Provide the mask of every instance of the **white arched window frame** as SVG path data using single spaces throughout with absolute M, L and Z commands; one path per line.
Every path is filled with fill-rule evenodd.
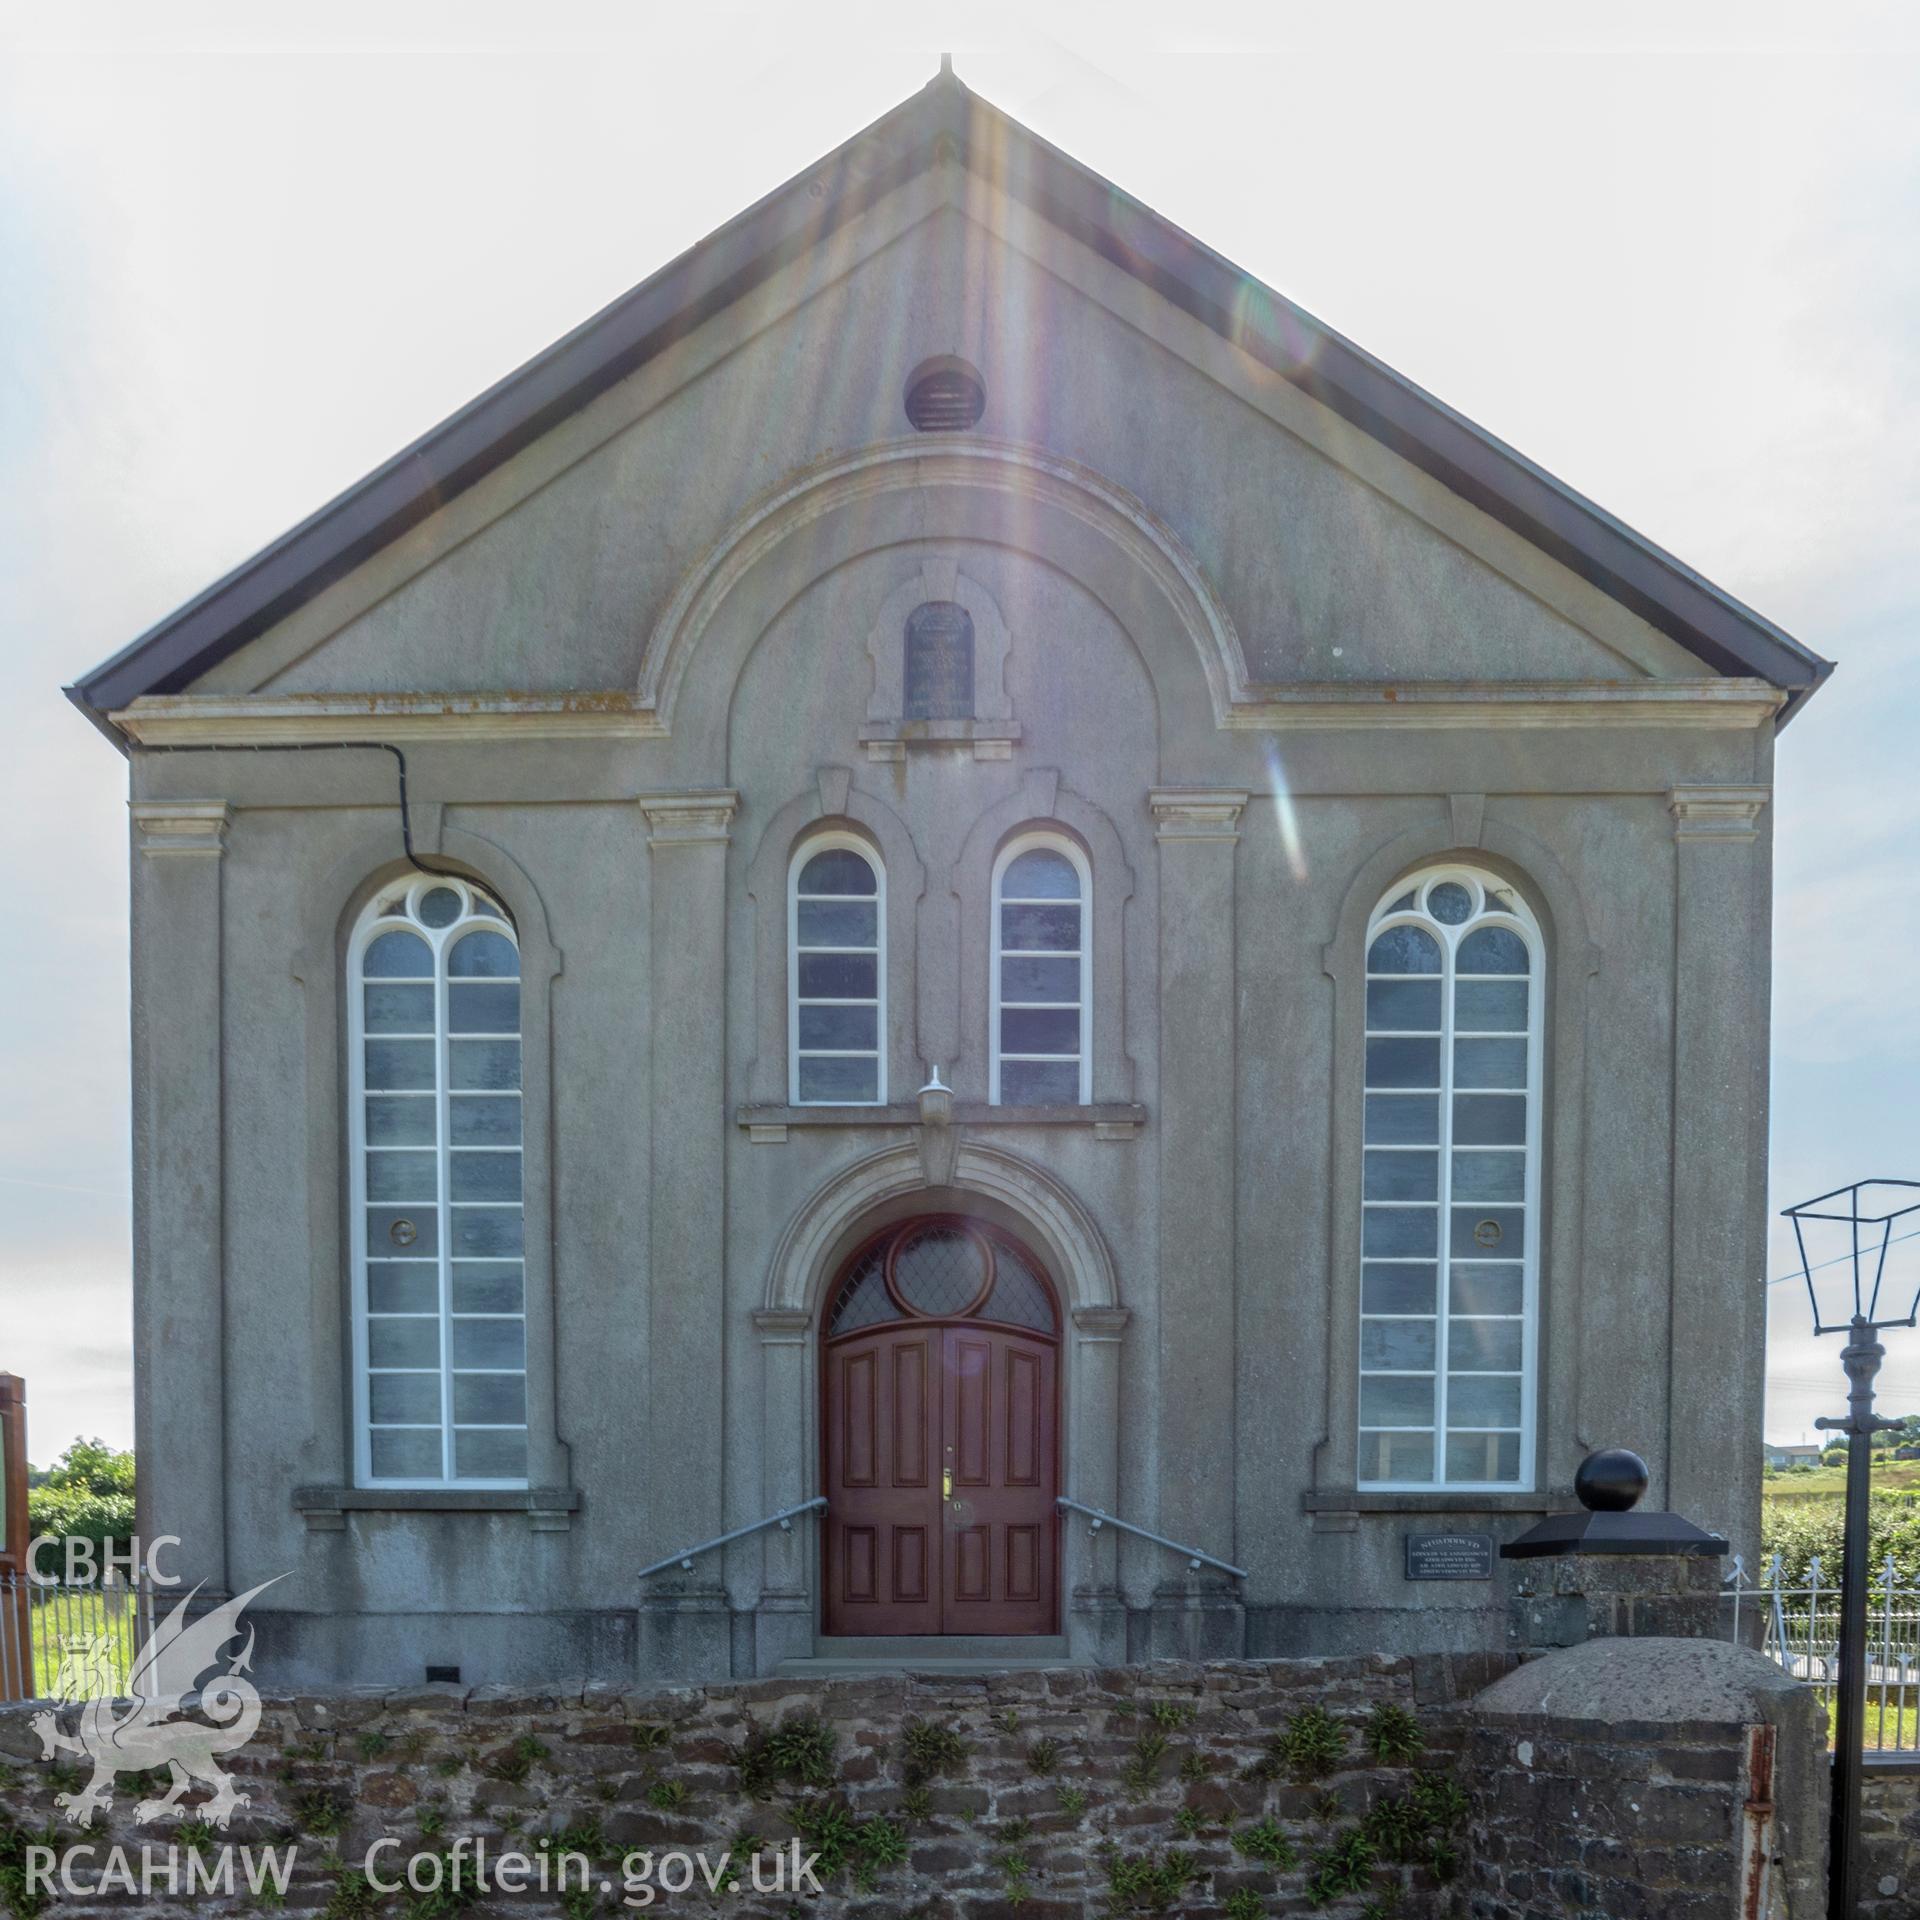
M 887 973 L 885 868 L 875 847 L 857 835 L 839 830 L 809 836 L 793 855 L 788 879 L 788 1024 L 789 1098 L 794 1105 L 880 1105 L 887 1099 Z M 832 887 L 824 886 L 808 871 L 818 856 L 838 852 L 856 856 L 871 877 L 870 892 L 846 891 L 850 870 L 843 861 Z
M 347 957 L 348 1111 L 355 1483 L 376 1488 L 524 1488 L 528 1481 L 521 1034 L 519 948 L 509 914 L 481 888 L 451 877 L 415 875 L 381 889 L 356 926 Z
M 1088 1104 L 1092 1096 L 1092 870 L 1083 849 L 1068 836 L 1043 831 L 1020 834 L 1000 849 L 991 874 L 990 1103 L 998 1105 Z M 1029 854 L 1052 854 L 1072 871 L 1078 896 L 1023 882 L 1022 873 L 1046 870 L 1022 859 Z
M 1395 886 L 1369 922 L 1367 938 L 1358 1485 L 1375 1490 L 1524 1489 L 1534 1485 L 1538 1358 L 1541 1134 L 1545 950 L 1538 923 L 1513 886 L 1476 869 L 1448 866 L 1423 871 Z

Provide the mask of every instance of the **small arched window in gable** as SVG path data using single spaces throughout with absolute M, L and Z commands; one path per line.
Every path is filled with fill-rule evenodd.
M 971 719 L 975 712 L 975 656 L 973 619 L 964 607 L 953 601 L 931 601 L 916 607 L 906 621 L 904 644 L 903 717 L 907 719 Z
M 357 1482 L 382 1486 L 524 1486 L 528 1460 L 523 1237 L 520 966 L 511 916 L 481 888 L 452 878 L 414 876 L 383 891 L 362 917 L 349 951 L 349 1084 Z
M 1545 953 L 1538 925 L 1513 888 L 1483 872 L 1444 868 L 1419 875 L 1375 911 L 1367 939 L 1358 1482 L 1376 1488 L 1532 1486 L 1538 1303 L 1541 1050 Z
M 1059 835 L 1029 833 L 1002 849 L 993 871 L 992 918 L 990 1100 L 997 1105 L 1081 1105 L 1091 1100 L 1091 871 L 1079 846 Z
M 885 1021 L 885 945 L 883 868 L 870 847 L 849 833 L 826 833 L 805 842 L 792 863 L 789 892 L 789 1033 L 790 1097 L 795 1105 L 874 1105 L 886 1098 Z

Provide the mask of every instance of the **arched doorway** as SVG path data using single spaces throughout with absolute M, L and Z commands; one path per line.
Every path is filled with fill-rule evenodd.
M 829 1503 L 824 1533 L 823 1632 L 828 1635 L 1051 1634 L 1058 1629 L 1058 1311 L 1052 1285 L 1039 1259 L 1008 1233 L 979 1219 L 937 1214 L 893 1224 L 858 1247 L 829 1291 L 821 1326 L 823 1488 Z

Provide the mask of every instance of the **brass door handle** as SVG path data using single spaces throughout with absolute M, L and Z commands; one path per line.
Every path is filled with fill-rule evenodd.
M 943 1471 L 943 1501 L 951 1501 L 953 1492 L 953 1473 L 950 1468 Z

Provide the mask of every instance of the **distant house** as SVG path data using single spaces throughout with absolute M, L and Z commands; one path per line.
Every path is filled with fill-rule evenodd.
M 1504 1645 L 1501 1587 L 1410 1583 L 1408 1532 L 1513 1534 L 1565 1500 L 1582 1453 L 1606 1439 L 1653 1455 L 1653 1503 L 1758 1546 L 1771 804 L 1775 734 L 1829 664 L 1428 395 L 943 76 L 83 679 L 72 695 L 130 757 L 136 1294 L 141 1534 L 179 1534 L 185 1577 L 232 1592 L 295 1570 L 260 1611 L 261 1671 L 318 1681 L 755 1674 L 845 1648 L 1003 1657 L 1008 1635 L 1076 1660 Z M 1068 1522 L 1063 1496 L 1147 1532 Z
M 1777 1470 L 1784 1470 L 1798 1465 L 1815 1466 L 1819 1465 L 1822 1449 L 1818 1444 L 1767 1445 L 1764 1449 L 1765 1466 Z

